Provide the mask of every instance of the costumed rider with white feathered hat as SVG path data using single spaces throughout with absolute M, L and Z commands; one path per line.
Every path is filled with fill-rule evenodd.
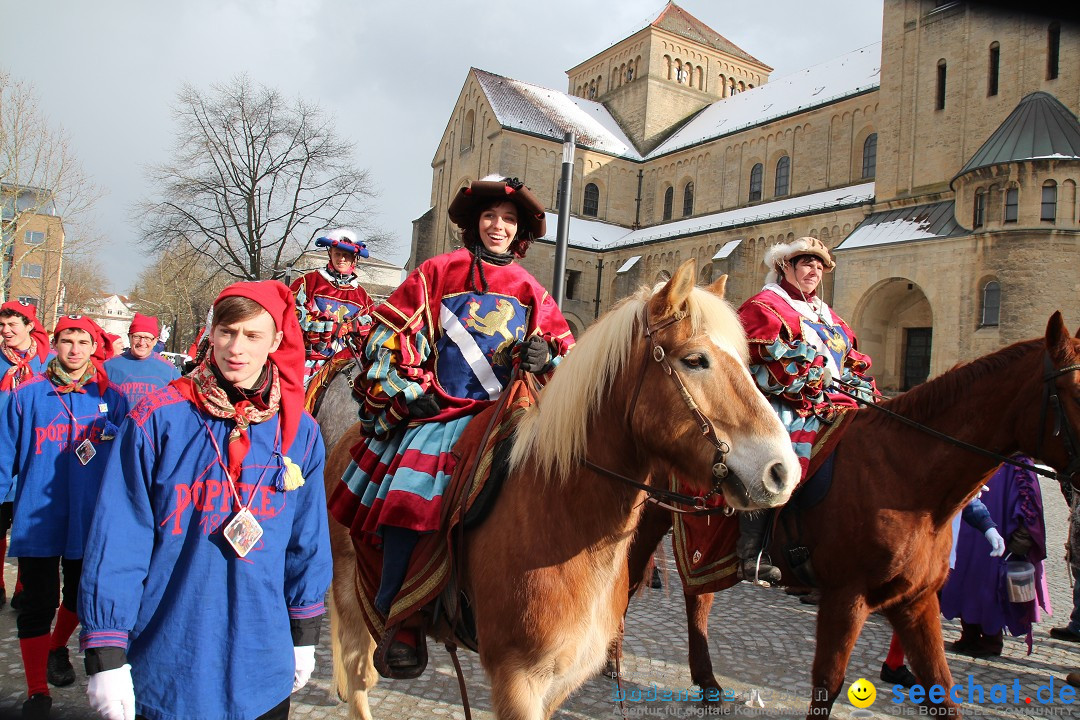
M 873 378 L 868 375 L 871 359 L 857 350 L 857 341 L 851 329 L 818 295 L 823 276 L 836 266 L 826 245 L 816 237 L 805 237 L 770 247 L 764 259 L 768 269 L 765 286 L 738 309 L 749 342 L 751 374 L 790 434 L 805 477 L 813 444 L 820 431 L 837 418 L 840 409 L 857 407 L 855 401 L 829 387 L 838 380 L 850 392 L 858 392 L 871 402 L 875 388 Z M 743 576 L 777 584 L 781 574 L 761 547 L 769 513 L 740 514 L 740 537 L 736 548 Z
M 369 258 L 367 246 L 354 230 L 347 228 L 337 228 L 316 239 L 315 247 L 326 247 L 328 252 L 328 263 L 326 267 L 307 273 L 293 282 L 290 288 L 295 295 L 298 318 L 304 337 L 306 356 L 305 384 L 329 358 L 345 347 L 344 338 L 349 333 L 364 334 L 370 322 L 371 298 L 361 285 L 356 272 L 357 257 Z M 362 347 L 364 342 L 358 341 L 357 346 Z

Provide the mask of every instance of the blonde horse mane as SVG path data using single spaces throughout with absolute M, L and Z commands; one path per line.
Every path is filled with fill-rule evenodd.
M 615 380 L 627 365 L 635 342 L 644 342 L 643 319 L 649 301 L 663 285 L 652 288 L 643 287 L 636 293 L 620 302 L 590 327 L 560 364 L 540 395 L 538 405 L 520 424 L 510 459 L 511 468 L 518 467 L 527 460 L 535 463 L 538 475 L 560 483 L 569 477 L 573 468 L 582 464 L 586 456 L 588 423 L 592 415 L 610 391 Z M 748 359 L 746 336 L 737 315 L 729 303 L 707 290 L 695 287 L 686 300 L 693 335 L 706 334 L 718 345 L 726 348 L 745 364 Z M 650 318 L 655 325 L 659 318 Z

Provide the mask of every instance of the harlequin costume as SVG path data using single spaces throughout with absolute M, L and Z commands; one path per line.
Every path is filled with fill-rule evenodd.
M 65 644 L 77 625 L 76 600 L 84 548 L 111 442 L 126 414 L 127 402 L 96 361 L 91 359 L 80 377 L 71 377 L 56 358 L 51 359 L 44 372 L 19 386 L 6 407 L 6 431 L 0 434 L 0 494 L 7 493 L 12 474 L 18 474 L 10 550 L 19 560 L 23 591 L 17 624 L 31 707 L 38 710 L 50 704 L 46 675 L 53 684 L 69 684 L 74 681 Z M 99 329 L 89 318 L 68 316 L 57 322 L 54 337 L 71 328 L 89 333 L 99 345 L 103 340 Z M 57 615 L 60 566 L 64 571 L 63 602 Z M 71 674 L 60 680 L 52 673 L 59 668 Z M 58 620 L 50 638 L 54 615 Z
M 110 380 L 118 387 L 128 400 L 129 406 L 133 408 L 145 397 L 155 390 L 165 386 L 173 380 L 179 378 L 180 374 L 174 364 L 155 351 L 145 359 L 136 358 L 129 349 L 106 361 L 105 368 Z M 157 318 L 136 313 L 129 329 L 129 334 L 142 333 L 152 334 L 156 338 L 161 334 Z
M 870 366 L 870 358 L 858 351 L 855 335 L 850 328 L 817 294 L 818 286 L 808 296 L 784 277 L 784 267 L 794 267 L 802 256 L 810 255 L 821 262 L 824 271 L 831 271 L 835 265 L 827 248 L 818 238 L 804 237 L 791 242 L 773 246 L 766 252 L 765 265 L 770 268 L 767 283 L 760 292 L 743 303 L 737 312 L 748 337 L 751 375 L 789 433 L 805 479 L 814 446 L 819 434 L 857 406 L 855 401 L 829 388 L 837 381 L 872 403 L 876 391 L 873 380 L 866 374 Z M 765 528 L 771 513 L 750 514 L 740 513 L 740 537 L 735 552 L 744 562 L 739 569 L 747 578 L 753 564 L 753 577 L 762 577 L 771 582 L 779 582 L 780 574 L 762 550 Z
M 555 302 L 535 278 L 511 260 L 523 255 L 531 238 L 543 236 L 543 208 L 519 182 L 476 181 L 452 202 L 449 217 L 465 231 L 465 247 L 423 262 L 386 301 L 372 312 L 373 324 L 364 352 L 368 366 L 360 419 L 368 438 L 352 449 L 354 459 L 328 501 L 332 516 L 350 529 L 355 541 L 384 546 L 383 577 L 375 606 L 385 614 L 402 583 L 406 565 L 418 533 L 438 530 L 442 494 L 456 464 L 451 449 L 472 417 L 497 399 L 509 381 L 518 348 L 532 336 L 547 344 L 549 363 L 542 370 L 549 372 L 574 343 L 568 327 Z M 481 206 L 508 197 L 520 208 L 519 231 L 509 253 L 494 256 L 474 234 Z M 425 400 L 431 404 L 430 415 L 419 418 L 413 409 Z
M 329 263 L 327 267 L 308 273 L 293 282 L 291 288 L 296 297 L 297 314 L 304 337 L 306 353 L 305 364 L 306 368 L 305 383 L 338 351 L 345 349 L 344 336 L 350 333 L 362 333 L 370 323 L 370 313 L 373 303 L 355 272 L 344 274 L 337 272 Z M 369 256 L 366 244 L 357 238 L 353 231 L 343 228 L 332 231 L 316 240 L 316 247 L 335 248 L 365 258 Z
M 332 573 L 323 484 L 324 448 L 315 420 L 303 410 L 302 343 L 289 288 L 275 281 L 230 285 L 217 300 L 237 295 L 255 300 L 269 312 L 285 336 L 251 391 L 244 391 L 223 380 L 211 354 L 189 374 L 143 399 L 123 426 L 111 457 L 87 547 L 87 562 L 80 603 L 83 626 L 81 638 L 93 690 L 97 678 L 129 668 L 137 714 L 153 720 L 223 717 L 248 720 L 287 708 L 297 664 L 294 647 L 314 647 Z M 259 540 L 251 525 L 230 526 L 245 507 L 263 530 Z M 243 557 L 227 537 L 255 543 Z

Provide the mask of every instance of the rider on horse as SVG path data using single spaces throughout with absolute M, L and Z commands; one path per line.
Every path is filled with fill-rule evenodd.
M 765 263 L 769 270 L 764 288 L 738 309 L 750 346 L 750 372 L 789 432 L 805 478 L 815 438 L 821 430 L 840 418 L 839 409 L 856 407 L 855 401 L 828 388 L 834 381 L 872 401 L 875 390 L 873 378 L 866 374 L 871 364 L 870 357 L 858 351 L 855 335 L 845 322 L 817 294 L 823 275 L 836 266 L 827 247 L 817 238 L 806 237 L 773 246 L 766 252 Z M 757 578 L 776 585 L 782 576 L 762 547 L 768 514 L 740 514 L 740 536 L 736 549 L 744 578 Z
M 315 240 L 315 246 L 328 248 L 328 263 L 326 267 L 306 274 L 292 283 L 291 290 L 295 294 L 298 319 L 303 332 L 306 355 L 305 384 L 331 356 L 344 348 L 344 338 L 348 333 L 359 331 L 370 323 L 371 298 L 361 285 L 355 270 L 358 257 L 369 257 L 366 243 L 350 228 L 338 228 Z
M 448 209 L 450 219 L 462 229 L 464 247 L 428 260 L 415 269 L 385 303 L 372 310 L 373 323 L 364 352 L 367 369 L 360 419 L 367 437 L 353 452 L 354 461 L 329 499 L 330 514 L 350 529 L 354 539 L 383 546 L 382 576 L 374 607 L 387 617 L 406 576 L 409 561 L 420 534 L 439 530 L 442 498 L 456 463 L 452 448 L 473 416 L 496 401 L 508 384 L 516 358 L 524 370 L 535 373 L 549 372 L 574 343 L 567 324 L 545 287 L 513 260 L 524 257 L 530 242 L 545 235 L 545 207 L 517 180 L 498 177 L 477 181 L 460 190 Z M 398 670 L 418 665 L 414 638 L 409 631 L 398 633 L 386 656 L 387 665 Z

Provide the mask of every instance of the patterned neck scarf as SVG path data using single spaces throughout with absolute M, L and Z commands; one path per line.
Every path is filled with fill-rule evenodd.
M 233 480 L 239 479 L 243 461 L 250 449 L 249 425 L 263 422 L 276 415 L 280 407 L 281 391 L 277 368 L 273 363 L 269 363 L 268 382 L 270 386 L 269 399 L 264 409 L 246 399 L 233 403 L 211 368 L 212 358 L 208 357 L 186 377 L 191 381 L 194 392 L 194 402 L 200 410 L 214 417 L 234 420 L 235 424 L 228 438 L 228 473 Z
M 33 374 L 31 360 L 36 356 L 38 347 L 36 339 L 31 336 L 29 348 L 23 353 L 13 348 L 9 348 L 5 345 L 0 345 L 0 350 L 5 358 L 13 364 L 0 379 L 0 391 L 12 391 Z
M 89 382 L 94 379 L 97 373 L 97 368 L 92 362 L 87 364 L 81 378 L 73 378 L 62 365 L 58 358 L 53 357 L 46 369 L 46 375 L 56 387 L 58 393 L 65 394 L 74 392 L 85 393 L 84 386 Z

